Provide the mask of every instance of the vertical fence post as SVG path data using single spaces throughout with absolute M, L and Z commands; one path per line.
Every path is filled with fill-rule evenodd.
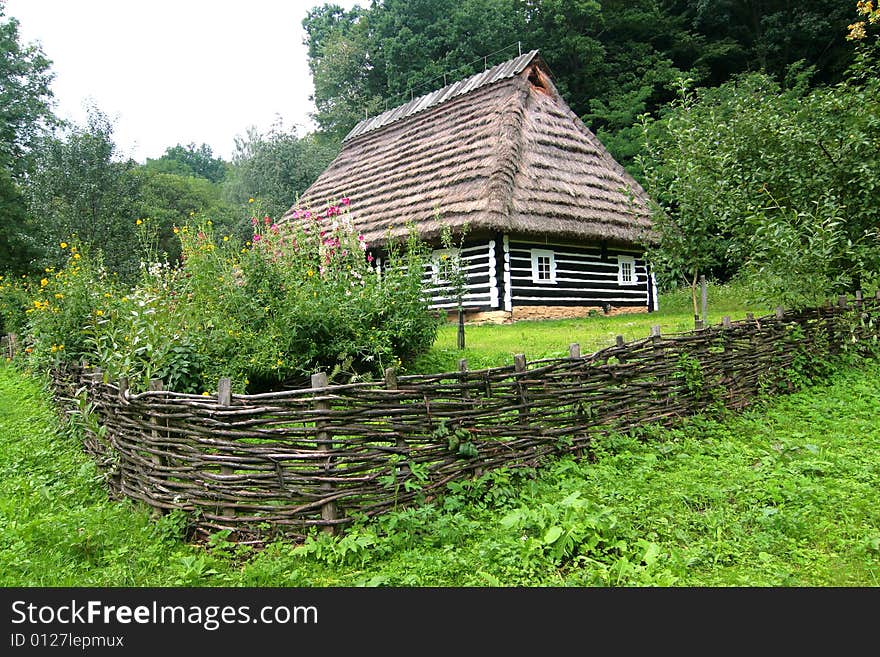
M 384 370 L 384 378 L 385 388 L 390 391 L 398 390 L 398 385 L 396 371 L 394 367 L 389 367 Z M 398 454 L 407 454 L 407 446 L 405 438 L 395 430 L 396 441 L 395 445 L 400 450 Z M 401 474 L 407 475 L 410 473 L 410 469 L 405 463 L 401 468 Z
M 151 427 L 151 437 L 154 444 L 152 448 L 156 449 L 155 444 L 161 438 L 165 437 L 164 433 L 159 432 L 160 423 L 152 413 L 149 417 L 149 423 Z M 148 387 L 148 391 L 164 391 L 164 384 L 161 379 L 150 379 Z M 156 454 L 151 454 L 151 459 L 154 464 L 158 466 L 162 466 L 166 464 L 164 459 L 160 456 Z
M 847 304 L 847 299 L 846 295 L 843 294 L 838 296 L 838 306 L 842 309 L 847 309 L 848 305 Z
M 661 341 L 661 329 L 660 325 L 652 325 L 650 334 L 653 347 L 654 359 L 655 365 L 661 373 L 655 375 L 658 387 L 665 387 L 669 384 L 667 378 L 662 372 L 664 358 L 664 350 Z M 668 390 L 661 394 L 668 397 Z
M 522 383 L 520 375 L 515 377 L 519 397 L 519 402 L 522 407 L 519 412 L 520 420 L 521 423 L 528 423 L 529 412 L 527 407 L 528 401 L 528 397 L 526 391 L 526 386 Z M 526 372 L 527 368 L 526 359 L 524 354 L 520 353 L 514 355 L 514 370 L 517 375 Z
M 569 359 L 579 359 L 581 356 L 580 346 L 579 343 L 573 343 L 569 345 Z
M 218 386 L 217 401 L 219 406 L 224 407 L 231 406 L 231 379 L 227 377 L 223 377 L 218 380 Z M 233 475 L 234 471 L 232 467 L 226 466 L 221 466 L 220 471 L 224 478 L 222 483 L 225 488 L 226 482 L 225 477 Z M 233 507 L 225 505 L 222 509 L 222 514 L 224 517 L 231 518 L 235 516 L 235 511 Z
M 333 448 L 330 433 L 327 429 L 327 421 L 319 418 L 315 423 L 315 436 L 319 451 L 326 452 L 331 452 Z M 338 519 L 338 513 L 335 501 L 330 500 L 323 503 L 321 509 L 322 520 L 329 523 Z M 316 389 L 326 388 L 329 384 L 326 372 L 319 372 L 311 376 L 311 388 Z M 330 403 L 326 401 L 315 401 L 315 409 L 319 411 L 330 411 Z M 323 466 L 325 475 L 329 475 L 332 468 L 332 456 L 328 454 Z M 332 495 L 333 489 L 332 483 L 326 482 L 321 486 L 325 495 Z M 326 524 L 323 529 L 327 533 L 336 534 L 335 524 Z
M 856 290 L 855 293 L 855 304 L 857 308 L 861 308 L 863 304 L 863 294 L 861 290 Z
M 777 306 L 775 310 L 775 315 L 777 319 L 783 319 L 784 317 L 784 307 L 782 306 Z
M 700 275 L 701 289 L 701 320 L 702 326 L 699 328 L 704 328 L 707 324 L 707 281 L 705 275 Z

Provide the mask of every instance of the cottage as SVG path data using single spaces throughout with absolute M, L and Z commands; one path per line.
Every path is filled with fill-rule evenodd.
M 358 123 L 343 141 L 339 155 L 302 196 L 299 205 L 319 206 L 346 196 L 351 200 L 352 218 L 380 259 L 382 243 L 388 236 L 404 236 L 407 222 L 415 224 L 422 237 L 436 246 L 434 265 L 425 271 L 425 287 L 434 308 L 451 310 L 456 305 L 442 264 L 456 254 L 466 275 L 464 306 L 471 320 L 507 321 L 527 318 L 576 317 L 598 312 L 641 312 L 656 309 L 656 288 L 644 254 L 651 227 L 645 191 L 615 160 L 560 96 L 537 49 Z M 458 253 L 451 254 L 441 248 L 440 238 L 444 225 L 466 237 Z M 290 220 L 295 207 L 283 219 Z

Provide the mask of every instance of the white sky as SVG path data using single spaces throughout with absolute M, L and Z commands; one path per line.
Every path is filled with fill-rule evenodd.
M 244 136 L 250 125 L 266 131 L 280 117 L 286 130 L 296 126 L 300 135 L 316 129 L 308 114 L 315 110 L 309 98 L 313 91 L 301 22 L 309 9 L 325 4 L 323 0 L 6 0 L 6 16 L 18 18 L 21 42 L 38 42 L 52 63 L 56 115 L 82 123 L 86 117 L 85 104 L 91 101 L 115 122 L 114 138 L 123 155 L 139 161 L 160 157 L 169 146 L 208 143 L 216 157 L 231 159 L 235 136 Z M 334 4 L 349 8 L 365 1 L 333 0 Z

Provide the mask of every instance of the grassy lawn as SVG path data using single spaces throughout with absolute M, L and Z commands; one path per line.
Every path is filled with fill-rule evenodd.
M 579 343 L 583 355 L 614 344 L 617 334 L 629 341 L 649 336 L 652 326 L 659 325 L 662 333 L 674 333 L 693 330 L 694 326 L 692 303 L 689 290 L 661 295 L 659 312 L 610 316 L 601 315 L 579 319 L 532 321 L 522 321 L 508 325 L 470 325 L 466 327 L 466 349 L 462 351 L 457 349 L 457 324 L 451 323 L 441 326 L 434 347 L 411 366 L 410 371 L 425 373 L 458 370 L 458 360 L 465 357 L 471 370 L 511 364 L 515 353 L 524 353 L 529 360 L 565 356 L 571 343 Z M 725 315 L 734 320 L 743 319 L 749 311 L 758 316 L 772 314 L 773 310 L 745 302 L 742 291 L 726 287 L 709 286 L 707 313 L 709 323 L 720 323 Z
M 538 471 L 494 472 L 478 480 L 454 486 L 441 498 L 420 507 L 394 512 L 334 540 L 323 535 L 301 546 L 279 541 L 260 551 L 238 548 L 216 534 L 210 546 L 188 545 L 182 538 L 183 517 L 173 515 L 155 519 L 138 504 L 108 499 L 100 475 L 73 434 L 63 429 L 40 382 L 0 364 L 0 586 L 325 586 L 370 585 L 423 586 L 880 586 L 880 508 L 876 503 L 880 480 L 880 362 L 836 374 L 832 381 L 760 404 L 746 413 L 713 420 L 698 417 L 679 429 L 601 439 L 586 459 L 559 458 Z

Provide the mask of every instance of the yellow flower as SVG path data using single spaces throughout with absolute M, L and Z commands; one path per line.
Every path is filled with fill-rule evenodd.
M 61 242 L 60 245 L 61 249 L 66 249 L 68 245 L 66 242 Z
M 211 220 L 207 220 L 207 226 L 211 226 L 213 225 Z
M 57 352 L 58 350 L 58 346 L 53 344 L 50 348 L 50 352 L 53 353 Z
M 248 203 L 252 203 L 254 202 L 254 198 L 249 198 L 248 201 Z
M 106 298 L 110 298 L 113 296 L 109 293 L 104 293 L 103 297 L 104 296 Z
M 40 285 L 42 287 L 46 287 L 44 286 L 48 285 L 48 279 L 44 278 L 42 280 L 41 278 Z
M 74 253 L 74 258 L 75 260 L 79 260 L 81 257 L 79 253 Z
M 311 277 L 314 275 L 314 271 L 310 269 L 307 273 L 308 276 Z
M 61 293 L 55 293 L 54 296 L 57 299 L 63 299 L 64 295 Z
M 211 396 L 209 392 L 208 391 L 204 391 L 202 394 L 202 396 Z
M 229 241 L 229 236 L 224 236 L 223 239 L 224 243 L 225 242 Z
M 195 214 L 195 212 L 194 211 L 190 211 L 189 216 L 194 216 Z
M 179 232 L 179 229 L 175 226 L 173 229 L 173 233 L 176 234 L 180 233 Z
M 136 221 L 136 225 L 140 225 L 144 222 L 140 219 L 137 219 Z
M 95 314 L 98 316 L 103 316 L 104 312 L 102 309 L 99 309 L 95 311 Z

